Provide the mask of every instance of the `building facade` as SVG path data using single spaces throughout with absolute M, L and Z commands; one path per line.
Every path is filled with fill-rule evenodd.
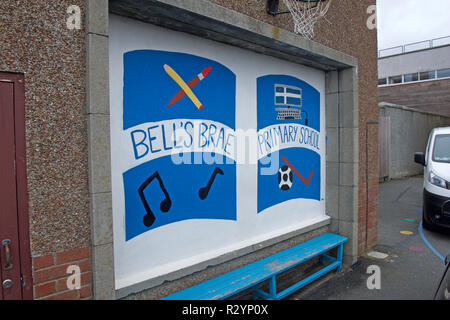
M 157 299 L 329 231 L 350 237 L 344 249 L 344 261 L 348 267 L 377 242 L 378 178 L 378 131 L 375 121 L 378 117 L 376 30 L 367 27 L 368 9 L 376 1 L 332 2 L 325 21 L 317 23 L 314 42 L 294 35 L 291 15 L 269 15 L 264 0 L 243 1 L 169 0 L 10 1 L 2 1 L 0 77 L 2 109 L 9 110 L 8 121 L 16 124 L 3 134 L 11 156 L 4 172 L 14 182 L 6 194 L 16 194 L 8 218 L 0 228 L 1 236 L 9 237 L 15 268 L 1 272 L 2 281 L 13 278 L 13 288 L 3 288 L 1 299 L 113 299 L 130 298 Z M 222 154 L 226 156 L 229 144 L 225 137 L 233 137 L 238 130 L 255 129 L 261 136 L 278 121 L 274 104 L 266 108 L 264 102 L 275 98 L 277 109 L 293 97 L 304 111 L 297 123 L 299 130 L 308 130 L 309 147 L 301 149 L 286 145 L 281 148 L 286 156 L 311 158 L 311 172 L 321 172 L 320 176 L 311 175 L 311 186 L 318 185 L 305 199 L 287 198 L 282 186 L 274 188 L 281 198 L 272 198 L 275 191 L 264 185 L 265 178 L 257 174 L 262 158 L 251 164 L 240 165 L 234 157 L 229 165 L 183 189 L 175 187 L 203 175 L 204 171 L 174 181 L 166 162 L 158 165 L 164 158 L 154 154 L 176 148 L 165 137 L 171 128 L 199 125 L 200 135 L 216 146 L 222 141 Z M 186 82 L 197 75 L 199 82 L 186 97 L 177 98 L 177 70 Z M 165 84 L 174 105 L 161 102 L 170 115 L 144 111 L 165 94 Z M 218 197 L 219 208 L 195 210 L 207 206 L 204 198 L 216 196 L 210 187 L 226 183 Z M 71 275 L 81 275 L 78 288 L 70 289 Z M 209 114 L 208 106 L 221 104 L 227 109 Z M 265 88 L 272 88 L 274 97 L 265 98 Z M 270 158 L 265 139 L 263 154 Z M 211 155 L 217 150 L 203 150 L 197 151 Z M 5 225 L 18 225 L 17 229 L 5 229 Z M 292 190 L 302 183 L 294 179 Z M 77 28 L 77 13 L 83 18 Z M 159 71 L 159 77 L 145 69 Z M 145 190 L 148 185 L 155 199 Z M 159 60 L 158 70 L 151 68 Z
M 450 53 L 450 37 L 442 38 L 385 50 L 381 51 L 381 55 L 378 62 L 379 76 L 379 98 L 380 102 L 384 102 L 391 103 L 425 111 L 450 116 L 450 61 L 449 57 Z

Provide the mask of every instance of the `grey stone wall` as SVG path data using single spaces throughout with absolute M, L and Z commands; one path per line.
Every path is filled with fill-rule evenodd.
M 414 152 L 425 152 L 425 150 L 429 134 L 433 128 L 437 127 L 450 126 L 450 117 L 443 116 L 393 104 L 383 102 L 379 104 L 380 113 L 380 117 L 390 117 L 391 128 L 390 145 L 389 178 L 394 179 L 416 175 L 423 173 L 423 167 L 414 162 Z

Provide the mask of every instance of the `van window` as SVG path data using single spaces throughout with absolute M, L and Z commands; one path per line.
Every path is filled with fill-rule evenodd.
M 450 134 L 445 135 L 441 134 L 442 135 L 436 135 L 434 144 L 433 157 L 433 161 L 450 163 Z

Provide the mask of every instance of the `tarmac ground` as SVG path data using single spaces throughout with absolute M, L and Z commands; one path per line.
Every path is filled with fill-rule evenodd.
M 320 280 L 316 284 L 302 290 L 288 297 L 289 300 L 425 300 L 433 298 L 444 269 L 444 263 L 442 259 L 450 253 L 450 234 L 433 232 L 421 228 L 422 206 L 423 176 L 419 176 L 398 180 L 393 180 L 380 184 L 379 202 L 378 243 L 372 250 L 389 255 L 383 259 L 372 258 L 365 252 L 351 269 L 329 275 Z M 379 288 L 375 284 L 373 266 L 378 266 L 380 275 Z

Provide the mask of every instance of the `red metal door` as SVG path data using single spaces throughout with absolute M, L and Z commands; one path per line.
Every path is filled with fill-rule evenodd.
M 23 117 L 23 80 L 20 75 L 14 75 L 6 76 L 0 73 L 0 205 L 0 299 L 7 300 L 29 299 L 31 290 L 31 266 L 29 254 L 29 234 L 21 235 L 24 231 L 28 232 L 28 221 L 24 222 L 23 215 L 26 211 L 27 207 L 23 202 L 26 197 L 26 190 L 23 179 L 24 159 L 24 133 L 17 135 L 17 130 L 24 130 L 24 125 L 17 120 Z M 24 273 L 28 284 L 24 286 Z M 27 240 L 21 242 L 22 238 Z

